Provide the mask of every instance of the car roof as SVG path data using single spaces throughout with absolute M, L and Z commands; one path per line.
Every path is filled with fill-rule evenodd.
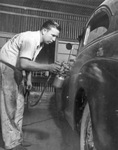
M 118 13 L 118 0 L 106 0 L 99 6 L 104 6 L 105 5 L 110 9 L 112 14 L 115 15 L 113 14 Z

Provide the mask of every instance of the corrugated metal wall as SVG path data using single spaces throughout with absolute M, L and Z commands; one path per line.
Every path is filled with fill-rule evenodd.
M 52 11 L 46 11 L 34 8 L 30 8 L 21 6 L 8 5 L 6 4 L 0 3 L 0 20 L 3 20 L 1 21 L 0 22 L 0 31 L 4 32 L 17 33 L 28 30 L 38 30 L 45 20 L 52 19 L 56 20 L 61 25 L 62 29 L 60 36 L 61 39 L 68 39 L 75 40 L 81 32 L 83 27 L 84 27 L 87 20 L 88 20 L 88 16 L 80 15 L 76 15 L 67 13 L 63 13 Z

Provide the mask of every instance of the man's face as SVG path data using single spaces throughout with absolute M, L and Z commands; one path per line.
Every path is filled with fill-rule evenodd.
M 52 27 L 50 30 L 46 29 L 43 29 L 43 39 L 44 43 L 48 44 L 54 42 L 59 35 L 59 30 L 57 30 L 57 29 Z

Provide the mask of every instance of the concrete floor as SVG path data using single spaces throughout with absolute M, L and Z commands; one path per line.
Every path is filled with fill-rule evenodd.
M 24 117 L 23 130 L 24 134 L 24 138 L 28 141 L 32 143 L 32 146 L 31 146 L 26 149 L 31 150 L 79 150 L 79 137 L 76 131 L 72 131 L 66 120 L 62 117 L 61 118 L 58 112 L 55 104 L 55 98 L 54 93 L 44 93 L 43 97 L 42 98 L 42 103 L 40 103 L 34 107 L 25 108 Z M 3 143 L 1 137 L 0 138 L 0 150 L 3 150 Z

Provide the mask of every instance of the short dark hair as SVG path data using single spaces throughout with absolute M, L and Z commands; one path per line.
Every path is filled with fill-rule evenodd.
M 42 31 L 43 28 L 50 29 L 51 29 L 51 27 L 55 28 L 60 31 L 61 31 L 61 28 L 59 24 L 53 20 L 49 20 L 45 22 L 44 22 L 41 28 Z

